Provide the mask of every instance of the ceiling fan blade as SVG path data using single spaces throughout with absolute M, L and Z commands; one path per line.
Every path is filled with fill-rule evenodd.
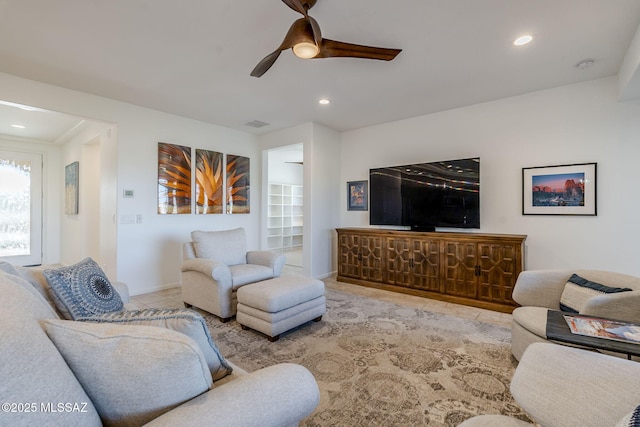
M 320 48 L 320 53 L 314 58 L 345 57 L 349 57 L 384 60 L 389 61 L 394 59 L 403 49 L 394 49 L 366 46 L 342 42 L 327 39 L 323 39 Z
M 317 46 L 320 46 L 322 42 L 322 38 L 321 31 L 319 25 L 316 20 L 312 17 L 307 15 L 307 19 L 311 25 L 315 42 Z
M 278 58 L 283 49 L 278 49 L 265 57 L 259 62 L 253 70 L 250 75 L 254 77 L 260 77 L 267 71 L 268 71 Z
M 275 63 L 281 52 L 292 47 L 297 43 L 298 43 L 305 33 L 305 28 L 309 25 L 307 20 L 304 18 L 300 18 L 293 23 L 284 38 L 280 46 L 275 51 L 268 55 L 259 62 L 251 73 L 250 75 L 254 77 L 260 77 Z
M 304 7 L 304 6 L 300 0 L 282 0 L 283 2 L 293 10 L 300 13 L 306 17 L 308 16 L 307 11 Z

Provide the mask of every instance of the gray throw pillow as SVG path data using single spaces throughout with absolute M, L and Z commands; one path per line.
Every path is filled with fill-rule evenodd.
M 0 270 L 1 270 L 7 273 L 15 276 L 22 277 L 22 276 L 15 266 L 14 266 L 8 262 L 3 260 L 0 260 Z
M 43 297 L 38 291 L 16 267 L 9 263 L 5 261 L 0 260 L 0 274 L 3 274 L 13 282 L 21 286 L 44 302 L 46 302 Z M 53 310 L 53 306 L 50 308 Z M 58 317 L 57 315 L 53 317 Z
M 60 320 L 44 320 L 42 326 L 92 401 L 105 426 L 141 426 L 177 406 L 209 390 L 212 384 L 212 379 L 202 352 L 193 340 L 178 332 L 162 328 L 148 326 L 101 324 Z
M 87 258 L 76 264 L 59 268 L 43 270 L 43 274 L 52 290 L 55 304 L 63 317 L 69 320 L 74 320 L 81 317 L 88 317 L 105 313 L 122 311 L 124 307 L 122 300 L 119 295 L 97 263 L 90 258 Z
M 99 316 L 87 318 L 80 318 L 76 320 L 99 323 L 109 323 L 121 325 L 135 325 L 156 326 L 180 332 L 192 338 L 199 346 L 206 360 L 214 381 L 221 379 L 232 372 L 232 368 L 222 355 L 214 342 L 204 319 L 200 314 L 192 310 L 183 308 L 173 309 L 162 309 L 151 308 L 142 310 L 127 310 L 116 313 L 109 313 Z
M 565 285 L 560 302 L 560 309 L 567 312 L 580 313 L 582 309 L 585 305 L 588 299 L 594 296 L 612 293 L 631 291 L 631 288 L 621 288 L 605 286 L 599 283 L 590 281 L 574 273 Z

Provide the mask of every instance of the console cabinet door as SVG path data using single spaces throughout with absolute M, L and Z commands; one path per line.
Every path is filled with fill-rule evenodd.
M 386 237 L 385 242 L 385 283 L 392 285 L 406 287 L 410 287 L 411 281 L 412 241 L 410 238 L 395 237 Z
M 360 243 L 360 263 L 361 267 L 360 272 L 360 278 L 368 281 L 381 282 L 383 279 L 383 263 L 382 259 L 383 255 L 383 238 L 374 236 L 362 236 Z
M 477 294 L 477 267 L 477 243 L 471 242 L 444 241 L 444 267 L 443 269 L 444 293 L 463 297 L 476 298 Z
M 386 274 L 385 283 L 392 285 L 432 291 L 440 292 L 440 246 L 438 240 L 405 238 L 387 237 L 385 247 L 385 270 Z
M 412 242 L 412 266 L 411 287 L 417 289 L 436 292 L 442 292 L 440 276 L 440 242 L 437 240 L 423 239 L 414 239 Z
M 519 271 L 519 261 L 521 257 L 521 246 L 516 244 L 509 244 L 505 243 L 501 244 L 480 243 L 478 246 L 479 266 L 478 289 L 477 299 L 487 301 L 505 304 L 514 304 L 512 297 L 512 293 Z
M 338 274 L 345 277 L 356 278 L 356 279 L 361 277 L 361 265 L 359 260 L 360 254 L 360 246 L 361 236 L 357 234 L 347 234 L 339 234 L 339 251 Z
M 340 234 L 339 239 L 339 255 L 338 272 L 341 276 L 372 281 L 381 282 L 383 274 L 382 263 L 382 243 L 383 239 L 380 237 L 348 233 L 350 234 Z

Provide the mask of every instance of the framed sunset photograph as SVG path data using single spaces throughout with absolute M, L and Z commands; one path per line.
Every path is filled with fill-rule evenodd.
M 597 215 L 596 190 L 596 163 L 523 168 L 523 215 L 582 215 L 593 216 Z

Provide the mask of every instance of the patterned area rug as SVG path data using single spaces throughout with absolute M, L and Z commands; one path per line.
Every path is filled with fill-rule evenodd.
M 321 401 L 316 410 L 302 425 L 311 427 L 322 426 L 455 426 L 468 418 L 483 413 L 508 415 L 531 422 L 514 401 L 509 391 L 509 382 L 514 370 L 510 349 L 510 329 L 470 320 L 408 308 L 390 303 L 327 289 L 327 312 L 321 322 L 311 322 L 281 336 L 280 340 L 270 343 L 264 335 L 250 330 L 243 330 L 236 321 L 224 324 L 212 316 L 205 317 L 213 337 L 224 356 L 248 372 L 282 362 L 298 363 L 308 368 L 315 376 L 321 392 Z

